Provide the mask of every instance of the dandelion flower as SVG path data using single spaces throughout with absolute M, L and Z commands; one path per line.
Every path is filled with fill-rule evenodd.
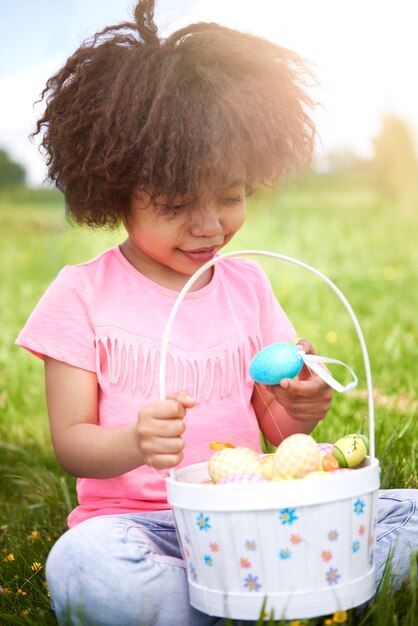
M 326 341 L 331 344 L 332 344 L 336 343 L 338 339 L 338 335 L 336 331 L 332 330 L 330 330 L 326 335 Z
M 32 563 L 31 568 L 32 571 L 37 572 L 41 570 L 42 568 L 42 564 L 36 561 Z
M 13 562 L 15 559 L 15 557 L 13 553 L 9 553 L 3 560 L 5 562 Z
M 346 623 L 348 619 L 348 615 L 347 611 L 336 611 L 333 616 L 332 622 L 341 624 Z

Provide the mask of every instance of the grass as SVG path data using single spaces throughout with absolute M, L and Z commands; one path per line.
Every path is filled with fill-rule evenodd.
M 345 294 L 359 319 L 368 347 L 373 372 L 376 409 L 376 451 L 382 467 L 382 487 L 417 488 L 417 397 L 415 384 L 418 294 L 418 249 L 416 242 L 418 212 L 403 210 L 364 185 L 316 178 L 306 180 L 303 184 L 285 186 L 280 193 L 263 193 L 250 201 L 247 224 L 228 248 L 273 250 L 299 259 L 324 272 Z M 66 528 L 66 516 L 75 503 L 74 481 L 58 468 L 51 448 L 44 396 L 43 368 L 39 361 L 14 345 L 14 339 L 46 287 L 64 264 L 83 262 L 121 239 L 123 233 L 95 232 L 72 227 L 66 222 L 61 198 L 56 192 L 19 190 L 0 194 L 0 303 L 0 521 L 0 624 L 55 625 L 44 577 L 44 564 L 51 545 Z M 329 417 L 314 432 L 318 440 L 333 440 L 350 431 L 367 431 L 367 411 L 362 356 L 356 334 L 344 307 L 326 285 L 297 267 L 270 259 L 258 258 L 269 275 L 282 305 L 294 322 L 300 336 L 310 337 L 319 353 L 345 361 L 360 375 L 359 389 L 347 395 L 335 397 Z M 348 611 L 345 623 L 384 626 L 403 624 L 412 626 L 418 622 L 416 562 L 412 563 L 413 584 L 393 594 L 386 583 L 364 612 Z M 326 617 L 302 623 L 323 624 Z

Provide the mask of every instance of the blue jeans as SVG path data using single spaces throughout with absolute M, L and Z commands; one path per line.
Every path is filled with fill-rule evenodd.
M 47 561 L 46 573 L 54 610 L 60 625 L 87 626 L 206 626 L 223 623 L 217 618 L 206 615 L 190 606 L 186 575 L 171 511 L 102 516 L 90 519 L 67 531 L 53 547 Z M 388 556 L 392 553 L 392 570 L 398 584 L 409 575 L 410 554 L 418 549 L 418 490 L 390 490 L 380 492 L 376 551 L 375 555 L 376 585 L 380 582 Z

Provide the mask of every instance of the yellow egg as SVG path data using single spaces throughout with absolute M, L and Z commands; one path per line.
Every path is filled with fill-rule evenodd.
M 274 463 L 274 453 L 270 453 L 265 455 L 261 457 L 260 462 L 260 469 L 262 476 L 268 480 L 272 480 L 275 476 Z
M 282 441 L 274 454 L 274 472 L 285 478 L 301 478 L 309 472 L 317 470 L 320 457 L 320 450 L 315 440 L 309 435 L 299 433 L 290 436 Z
M 332 454 L 337 460 L 340 466 L 344 468 L 352 468 L 357 466 L 362 463 L 368 453 L 368 448 L 369 444 L 368 439 L 365 435 L 359 434 L 350 434 L 338 440 L 333 447 Z
M 236 474 L 253 473 L 261 474 L 259 458 L 258 454 L 249 448 L 240 447 L 234 448 L 224 448 L 215 452 L 209 462 L 208 467 L 209 473 L 213 481 L 216 483 L 228 477 Z

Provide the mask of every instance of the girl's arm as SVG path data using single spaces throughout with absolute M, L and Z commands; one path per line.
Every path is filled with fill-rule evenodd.
M 187 408 L 194 406 L 194 400 L 185 392 L 180 392 L 162 401 L 151 402 L 140 410 L 137 421 L 129 425 L 107 429 L 97 424 L 98 404 L 98 386 L 96 374 L 50 358 L 45 359 L 46 394 L 53 446 L 59 463 L 66 472 L 77 477 L 104 478 L 113 477 L 147 464 L 157 469 L 163 469 L 177 465 L 183 457 L 183 441 L 181 436 L 184 431 L 183 419 Z
M 297 380 L 285 379 L 278 385 L 273 386 L 255 385 L 252 399 L 252 403 L 255 410 L 261 431 L 272 444 L 277 445 L 285 438 L 292 434 L 299 433 L 310 433 L 318 422 L 324 418 L 331 405 L 332 395 L 332 389 L 318 376 L 310 372 L 308 368 L 304 365 Z M 315 350 L 307 340 L 300 340 L 298 343 L 306 354 L 315 354 Z

